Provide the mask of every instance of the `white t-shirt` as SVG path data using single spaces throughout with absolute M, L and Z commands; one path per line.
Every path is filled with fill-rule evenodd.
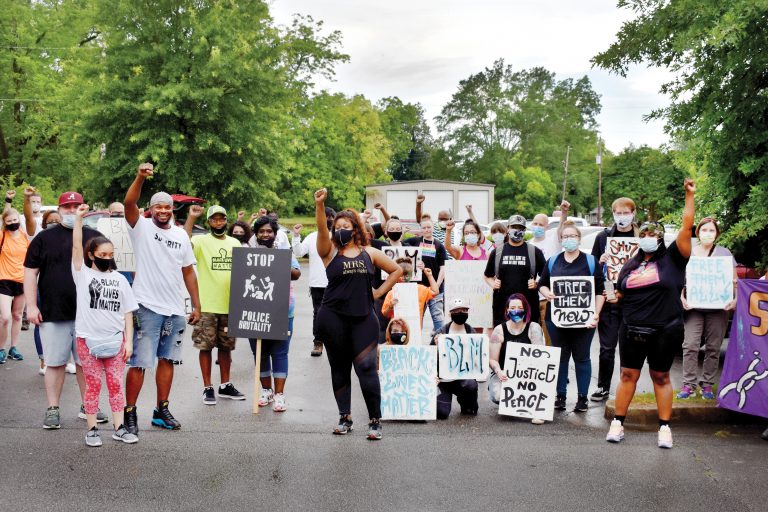
M 552 257 L 562 252 L 562 245 L 558 238 L 557 232 L 556 228 L 546 231 L 545 236 L 542 240 L 538 241 L 531 239 L 530 242 L 542 251 L 546 260 L 548 260 Z M 539 300 L 541 301 L 545 300 L 544 296 L 539 292 Z
M 281 249 L 291 249 L 291 245 L 289 242 L 287 234 L 282 230 L 278 230 L 278 231 L 275 237 L 274 248 Z M 256 240 L 256 236 L 254 233 L 248 242 L 248 246 L 253 247 L 259 247 Z
M 293 236 L 293 242 L 292 246 L 293 254 L 298 258 L 309 255 L 309 286 L 316 288 L 326 288 L 328 284 L 325 266 L 317 251 L 317 233 L 316 231 L 309 234 L 302 242 L 299 236 Z
M 107 339 L 125 330 L 125 314 L 137 310 L 138 306 L 133 292 L 126 278 L 117 271 L 101 272 L 90 268 L 83 264 L 78 272 L 72 265 L 72 275 L 76 287 L 77 299 L 77 310 L 75 324 L 76 336 L 88 339 Z
M 168 316 L 185 314 L 184 301 L 186 294 L 182 268 L 193 265 L 196 261 L 188 235 L 182 228 L 173 225 L 168 229 L 162 229 L 156 226 L 152 219 L 140 216 L 135 226 L 128 229 L 136 261 L 136 272 L 133 288 L 136 299 L 142 305 L 158 314 Z

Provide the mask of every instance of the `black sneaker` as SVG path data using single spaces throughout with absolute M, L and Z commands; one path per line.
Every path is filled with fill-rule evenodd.
M 237 390 L 232 383 L 227 383 L 224 387 L 220 386 L 218 392 L 219 396 L 230 399 L 235 400 L 245 400 L 245 395 Z
M 588 411 L 588 407 L 587 396 L 585 395 L 579 395 L 577 399 L 577 402 L 574 411 L 579 412 L 584 412 Z
M 207 405 L 214 405 L 217 403 L 213 387 L 206 387 L 203 391 L 203 403 Z
M 369 440 L 382 440 L 382 429 L 381 424 L 379 419 L 372 419 L 369 425 L 368 433 L 367 438 Z
M 124 426 L 127 432 L 134 435 L 138 436 L 139 428 L 138 429 L 137 412 L 135 406 L 126 406 L 124 409 Z
M 338 435 L 345 435 L 353 430 L 353 422 L 350 415 L 341 415 L 338 424 L 333 431 L 333 434 Z
M 590 400 L 597 402 L 603 401 L 609 399 L 609 390 L 606 388 L 598 387 L 596 391 L 590 396 Z
M 566 410 L 566 396 L 564 395 L 557 395 L 556 398 L 554 406 L 555 411 L 556 410 Z
M 169 402 L 167 400 L 160 402 L 158 407 L 154 409 L 152 421 L 152 425 L 171 430 L 177 430 L 181 428 L 180 423 L 173 417 L 168 408 Z

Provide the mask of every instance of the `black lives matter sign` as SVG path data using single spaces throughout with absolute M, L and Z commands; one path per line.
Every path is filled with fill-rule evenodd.
M 228 328 L 230 336 L 276 340 L 284 340 L 289 337 L 288 318 L 291 271 L 291 251 L 286 249 L 241 248 L 233 248 Z

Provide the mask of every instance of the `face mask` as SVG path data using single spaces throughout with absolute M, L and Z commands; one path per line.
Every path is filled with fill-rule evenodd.
M 639 245 L 638 243 L 640 249 L 647 253 L 652 253 L 656 251 L 658 247 L 659 243 L 658 239 L 652 236 L 647 236 L 639 239 Z
M 534 226 L 532 229 L 533 234 L 535 238 L 541 238 L 545 236 L 546 232 L 545 228 L 540 226 Z
M 341 247 L 348 245 L 352 241 L 353 235 L 353 230 L 349 229 L 337 229 L 333 235 L 335 242 Z
M 210 227 L 211 232 L 215 235 L 219 236 L 224 235 L 227 229 L 226 224 L 224 227 L 218 228 Z
M 615 222 L 618 227 L 623 228 L 630 226 L 634 218 L 633 214 L 622 215 L 618 214 L 614 214 L 613 217 Z
M 392 231 L 394 232 L 388 232 L 387 234 L 388 238 L 392 241 L 396 241 L 400 240 L 402 236 L 402 232 L 396 232 Z
M 450 314 L 452 322 L 456 324 L 461 325 L 465 324 L 468 319 L 468 313 L 452 313 Z
M 716 234 L 714 233 L 700 233 L 699 238 L 698 236 L 699 240 L 702 244 L 706 244 L 708 245 L 713 244 L 716 238 Z
M 239 234 L 235 235 L 231 235 L 242 244 L 247 242 L 245 234 Z
M 522 241 L 524 237 L 524 230 L 509 229 L 508 232 L 509 236 L 512 241 L 517 243 Z
M 54 227 L 60 224 L 57 222 L 51 222 L 47 224 L 45 229 L 53 228 Z
M 105 272 L 109 270 L 111 266 L 114 261 L 112 258 L 99 258 L 95 256 L 92 258 L 97 269 L 103 272 Z
M 120 213 L 113 213 L 109 215 L 111 216 L 109 217 L 114 218 L 123 218 L 124 216 L 124 214 Z
M 503 243 L 505 236 L 503 233 L 494 233 L 492 234 L 492 238 L 493 240 L 495 245 L 500 245 Z
M 62 217 L 61 224 L 65 227 L 69 229 L 73 229 L 75 224 L 75 215 L 73 214 L 63 214 Z
M 522 310 L 508 310 L 507 313 L 507 317 L 513 322 L 517 323 L 523 321 L 525 318 L 525 311 L 521 309 Z
M 567 239 L 562 241 L 562 246 L 565 251 L 574 251 L 578 249 L 579 245 L 579 241 L 576 239 L 572 239 Z
M 478 235 L 474 234 L 470 234 L 465 236 L 465 241 L 467 245 L 471 245 L 472 246 L 477 245 L 478 241 Z
M 441 220 L 439 220 L 438 223 L 439 228 L 443 229 L 443 230 L 445 229 L 447 225 L 447 221 Z
M 266 239 L 258 238 L 257 239 L 257 244 L 264 247 L 271 248 L 273 247 L 275 241 L 275 237 L 271 237 Z
M 390 335 L 393 344 L 398 345 L 403 345 L 405 342 L 406 337 L 406 333 L 397 333 L 391 332 Z
M 6 230 L 13 232 L 13 231 L 17 231 L 20 227 L 20 223 L 17 222 L 17 223 L 6 224 L 5 227 Z

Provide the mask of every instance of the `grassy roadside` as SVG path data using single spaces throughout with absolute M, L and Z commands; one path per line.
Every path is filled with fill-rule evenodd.
M 679 391 L 680 390 L 674 389 L 673 404 L 701 404 L 705 405 L 710 404 L 714 406 L 718 402 L 715 400 L 706 400 L 701 397 L 700 393 L 700 389 L 696 389 L 698 393 L 687 399 L 678 399 L 676 396 Z M 656 405 L 655 393 L 639 393 L 634 396 L 632 400 L 632 404 L 647 405 Z M 716 386 L 712 388 L 716 397 L 718 390 Z

